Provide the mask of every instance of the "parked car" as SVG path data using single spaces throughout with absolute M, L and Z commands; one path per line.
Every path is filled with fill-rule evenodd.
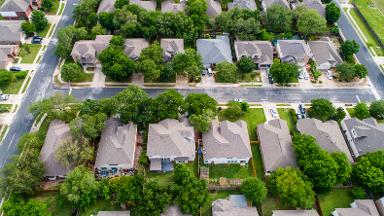
M 5 101 L 9 99 L 9 95 L 7 94 L 2 94 L 1 93 L 0 98 L 1 101 Z
M 305 109 L 304 104 L 299 104 L 299 108 L 298 106 L 299 110 L 299 111 L 302 116 L 302 118 L 305 118 L 306 117 L 306 113 Z
M 276 108 L 272 108 L 271 110 L 270 108 L 270 112 L 273 118 L 277 118 L 278 116 L 278 112 Z
M 328 76 L 326 77 L 330 80 L 334 79 L 333 78 L 333 74 L 332 71 L 328 70 L 326 75 Z
M 273 84 L 274 82 L 271 74 L 268 74 L 268 76 L 269 84 Z
M 8 69 L 11 71 L 22 71 L 21 67 L 15 66 L 13 66 Z
M 211 68 L 208 68 L 207 71 L 209 76 L 211 76 L 213 73 Z
M 41 36 L 34 36 L 32 39 L 31 43 L 34 44 L 41 44 L 43 39 Z

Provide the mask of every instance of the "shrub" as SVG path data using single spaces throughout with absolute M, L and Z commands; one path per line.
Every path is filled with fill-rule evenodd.
M 384 100 L 377 100 L 379 101 L 374 101 L 370 106 L 369 110 L 371 115 L 372 116 L 377 119 L 384 119 Z
M 8 71 L 4 70 L 0 70 L 0 85 L 8 85 L 12 80 L 12 73 Z
M 81 81 L 85 79 L 85 74 L 81 66 L 75 63 L 70 63 L 68 64 L 64 64 L 61 71 L 61 77 L 63 80 L 68 82 L 69 81 L 76 82 Z

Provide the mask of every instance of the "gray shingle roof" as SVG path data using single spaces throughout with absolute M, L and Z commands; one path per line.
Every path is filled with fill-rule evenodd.
M 279 119 L 275 119 L 263 124 L 257 125 L 257 131 L 258 137 L 260 141 L 260 146 L 263 163 L 265 172 L 271 172 L 275 170 L 280 167 L 297 167 L 296 158 L 293 149 L 291 135 L 286 121 Z
M 346 132 L 348 140 L 352 140 L 349 143 L 356 157 L 363 155 L 369 152 L 372 152 L 384 149 L 384 144 L 383 140 L 384 136 L 384 129 L 377 124 L 376 120 L 372 118 L 362 121 L 356 118 L 349 118 L 351 119 L 346 119 L 342 122 L 343 128 Z
M 125 125 L 115 118 L 110 118 L 106 123 L 106 125 L 101 135 L 101 140 L 100 140 L 95 163 L 95 168 L 100 168 L 112 164 L 123 165 L 125 168 L 130 169 L 134 168 L 134 160 L 136 145 L 136 140 L 137 126 L 131 122 Z
M 65 176 L 71 169 L 63 166 L 57 162 L 55 157 L 56 151 L 63 143 L 66 139 L 70 138 L 70 130 L 69 125 L 59 120 L 53 120 L 50 124 L 47 133 L 45 141 L 40 153 L 40 158 L 43 163 L 45 167 L 45 171 L 44 176 Z
M 221 13 L 222 11 L 221 5 L 219 1 L 217 0 L 206 0 L 208 8 L 207 6 L 207 12 L 208 16 L 213 17 L 215 17 Z
M 236 57 L 238 61 L 244 56 L 253 58 L 257 64 L 269 64 L 269 65 L 273 64 L 273 49 L 272 44 L 268 41 L 242 41 L 236 40 L 234 43 L 234 47 L 236 55 Z
M 321 147 L 330 153 L 335 152 L 344 152 L 350 161 L 353 161 L 352 157 L 339 127 L 338 122 L 334 121 L 321 122 L 320 120 L 316 119 L 307 118 L 305 119 L 299 119 L 297 125 L 297 129 L 303 134 L 307 134 L 313 136 Z
M 161 3 L 161 11 L 165 13 L 166 12 L 175 13 L 182 12 L 184 11 L 186 6 L 186 2 L 181 0 L 180 3 L 175 3 L 175 1 L 171 0 L 166 0 Z
M 319 216 L 319 215 L 316 210 L 273 210 L 272 216 Z
M 290 6 L 288 2 L 286 1 L 288 0 L 262 0 L 262 2 L 263 10 L 266 11 L 267 9 L 268 8 L 275 4 L 278 4 L 288 9 L 290 9 Z
M 134 4 L 140 6 L 140 7 L 149 11 L 155 11 L 156 9 L 156 1 L 152 0 L 130 0 L 130 4 Z
M 2 5 L 0 8 L 0 12 L 11 12 L 9 11 L 16 12 L 25 12 L 30 5 L 30 1 L 28 0 L 6 0 Z
M 257 211 L 256 207 L 248 207 L 246 199 L 243 195 L 230 195 L 228 199 L 219 199 L 212 202 L 212 216 L 257 216 L 259 215 Z
M 160 44 L 160 45 L 164 52 L 164 59 L 165 61 L 169 61 L 172 57 L 173 56 L 179 53 L 183 53 L 184 51 L 184 39 L 161 39 Z
M 163 216 L 192 216 L 188 214 L 183 214 L 178 206 L 174 205 L 170 206 L 160 215 Z
M 313 55 L 313 57 L 319 69 L 330 69 L 331 67 L 335 67 L 337 63 L 338 64 L 342 63 L 342 60 L 336 49 L 333 45 L 329 38 L 323 38 L 322 40 L 314 41 L 309 41 L 308 44 L 310 48 Z
M 300 66 L 304 66 L 312 56 L 309 46 L 306 44 L 304 40 L 278 40 L 277 43 L 276 48 L 280 59 L 284 62 L 294 63 Z
M 373 200 L 365 199 L 359 199 L 361 200 L 356 200 L 352 203 L 351 204 L 351 208 L 336 208 L 336 209 L 333 213 L 334 216 L 337 211 L 337 216 L 379 216 L 377 209 Z
M 110 35 L 97 35 L 95 40 L 83 40 L 77 41 L 74 45 L 72 50 L 71 55 L 74 60 L 79 62 L 82 63 L 95 64 L 97 61 L 97 55 L 101 53 L 103 50 L 109 46 L 109 42 L 112 38 L 114 36 Z
M 149 158 L 165 158 L 174 157 L 187 158 L 192 161 L 195 157 L 195 139 L 194 131 L 193 127 L 186 125 L 186 123 L 173 119 L 166 119 L 156 124 L 150 124 L 148 132 L 147 153 Z
M 98 216 L 130 216 L 130 211 L 99 211 L 97 215 Z
M 13 55 L 16 50 L 17 50 L 17 46 L 15 45 L 0 45 L 0 68 L 5 68 L 7 63 L 10 59 L 9 60 L 9 55 Z
M 97 12 L 97 14 L 100 14 L 102 12 L 107 12 L 109 13 L 114 11 L 115 9 L 114 5 L 116 1 L 117 0 L 102 0 L 99 5 Z
M 146 39 L 142 38 L 132 38 L 130 39 L 125 39 L 124 48 L 124 53 L 129 57 L 134 60 L 136 60 L 140 57 L 141 51 L 149 46 L 149 42 Z
M 0 20 L 0 41 L 1 43 L 5 43 L 20 42 L 22 39 L 22 32 L 21 25 L 23 21 L 18 21 Z
M 240 8 L 238 9 L 243 9 L 256 10 L 257 8 L 255 1 L 256 0 L 233 0 L 233 2 L 228 3 L 228 9 L 230 10 L 236 7 Z
M 315 9 L 321 16 L 325 17 L 325 8 L 323 4 L 322 4 L 320 0 L 302 0 L 301 4 L 298 5 L 304 5 L 308 7 L 308 8 Z
M 210 129 L 208 132 L 203 134 L 202 139 L 204 147 L 204 160 L 209 160 L 215 158 L 247 158 L 252 156 L 247 126 L 246 122 L 242 121 L 232 122 L 228 121 L 224 121 L 220 122 L 216 120 L 214 120 Z
M 196 42 L 197 49 L 198 53 L 202 56 L 202 59 L 204 66 L 208 66 L 211 64 L 217 64 L 226 61 L 230 63 L 232 63 L 232 55 L 228 36 L 224 35 L 220 35 L 222 36 L 217 36 L 216 39 L 198 39 Z

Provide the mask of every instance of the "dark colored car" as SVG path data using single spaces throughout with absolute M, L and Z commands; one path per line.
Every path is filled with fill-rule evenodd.
M 9 70 L 12 71 L 22 71 L 22 69 L 21 68 L 16 66 L 12 66 L 12 68 L 11 66 Z
M 43 37 L 39 36 L 36 36 L 32 37 L 32 42 L 31 40 L 32 44 L 41 44 L 43 39 Z
M 306 112 L 303 104 L 299 104 L 299 109 L 300 113 L 302 116 L 302 118 L 305 118 L 306 116 Z
M 270 84 L 271 84 L 275 83 L 273 81 L 272 75 L 270 74 L 268 74 L 268 79 Z

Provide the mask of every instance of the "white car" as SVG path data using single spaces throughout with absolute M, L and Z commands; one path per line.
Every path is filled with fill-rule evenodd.
M 328 70 L 326 75 L 328 76 L 326 77 L 330 80 L 334 79 L 333 78 L 333 74 L 332 71 Z
M 5 101 L 9 99 L 9 95 L 7 94 L 1 94 L 0 96 L 0 100 Z
M 302 69 L 303 73 L 303 77 L 306 81 L 307 80 L 309 79 L 309 75 L 306 69 L 304 68 Z
M 277 118 L 278 117 L 278 113 L 276 108 L 272 108 L 271 110 L 270 108 L 270 112 L 273 118 Z

